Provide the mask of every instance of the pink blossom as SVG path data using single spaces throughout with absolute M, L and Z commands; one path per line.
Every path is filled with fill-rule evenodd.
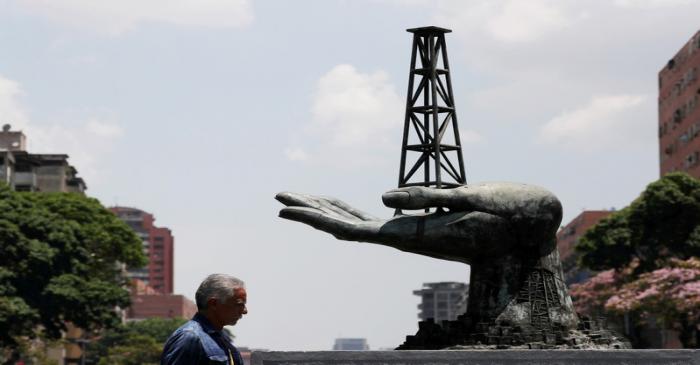
M 650 314 L 654 314 L 657 319 L 660 315 L 672 322 L 681 316 L 692 321 L 700 321 L 700 259 L 692 258 L 687 260 L 671 259 L 668 266 L 636 276 L 631 275 L 639 263 L 635 262 L 620 271 L 609 270 L 601 272 L 584 283 L 572 285 L 570 291 L 576 310 L 582 313 L 594 314 L 606 311 L 619 314 L 635 311 L 642 318 L 648 318 Z

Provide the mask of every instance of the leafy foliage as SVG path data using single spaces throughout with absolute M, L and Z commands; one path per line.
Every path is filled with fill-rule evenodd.
M 187 321 L 185 319 L 177 318 L 166 319 L 162 318 L 150 318 L 144 320 L 131 322 L 103 332 L 101 336 L 90 344 L 86 350 L 87 362 L 101 364 L 129 364 L 158 363 L 163 346 L 168 337 L 179 327 Z
M 683 173 L 671 173 L 650 184 L 642 194 L 626 208 L 612 214 L 587 232 L 581 239 L 575 249 L 580 253 L 580 265 L 593 270 L 622 269 L 636 259 L 640 263 L 635 269 L 636 273 L 647 272 L 663 266 L 672 257 L 684 259 L 700 255 L 700 181 Z
M 152 337 L 141 335 L 136 335 L 127 338 L 125 342 L 109 349 L 107 356 L 103 357 L 99 360 L 98 365 L 143 365 L 158 364 L 160 359 L 160 355 L 162 351 L 163 345 L 156 342 Z
M 97 200 L 73 193 L 18 193 L 10 190 L 7 186 L 0 185 L 0 347 L 14 346 L 19 335 L 33 337 L 40 334 L 47 338 L 59 338 L 67 320 L 85 329 L 115 326 L 120 320 L 114 310 L 116 306 L 124 307 L 129 305 L 128 291 L 124 289 L 125 279 L 122 274 L 122 264 L 137 267 L 145 265 L 146 261 L 139 239 L 130 228 L 100 204 Z
M 605 311 L 604 305 L 608 299 L 617 293 L 621 281 L 620 274 L 611 269 L 599 273 L 583 283 L 569 285 L 569 292 L 572 297 L 574 306 L 577 312 L 592 315 L 602 315 Z
M 599 273 L 585 283 L 575 284 L 570 287 L 570 292 L 574 300 L 574 305 L 579 313 L 619 315 L 630 314 L 640 323 L 644 323 L 650 318 L 654 318 L 661 324 L 679 331 L 681 341 L 685 347 L 697 347 L 700 343 L 693 336 L 697 330 L 696 323 L 700 322 L 700 259 L 694 257 L 686 260 L 670 258 L 668 266 L 638 275 L 632 274 L 637 264 L 633 262 L 624 270 L 616 271 L 611 269 Z
M 700 181 L 683 173 L 671 173 L 648 185 L 645 191 L 626 208 L 609 216 L 587 232 L 581 239 L 575 249 L 581 254 L 578 265 L 594 270 L 603 270 L 586 282 L 571 286 L 570 291 L 578 311 L 589 314 L 630 315 L 639 324 L 652 317 L 667 326 L 679 330 L 681 342 L 688 348 L 700 345 L 700 333 L 694 325 L 700 321 L 700 220 Z
M 605 304 L 606 309 L 616 312 L 641 311 L 648 313 L 653 313 L 663 319 L 669 324 L 680 319 L 687 322 L 694 323 L 700 322 L 700 260 L 696 258 L 691 258 L 687 260 L 671 259 L 668 267 L 661 268 L 641 275 L 636 279 L 623 284 L 616 293 L 609 298 Z

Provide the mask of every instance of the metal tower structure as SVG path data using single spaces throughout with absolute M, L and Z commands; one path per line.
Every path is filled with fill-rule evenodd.
M 406 30 L 413 34 L 413 39 L 402 147 L 398 187 L 417 186 L 430 186 L 438 188 L 450 188 L 466 184 L 465 171 L 455 108 L 444 34 L 452 31 L 448 29 L 430 26 Z M 422 182 L 414 177 L 422 175 L 417 170 L 423 168 Z

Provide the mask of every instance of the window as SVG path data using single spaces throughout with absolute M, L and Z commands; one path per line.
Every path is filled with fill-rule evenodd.
M 31 172 L 31 166 L 27 164 L 19 164 L 15 166 L 15 171 L 18 172 Z
M 695 152 L 690 154 L 686 156 L 684 163 L 684 168 L 688 168 L 695 165 L 699 162 L 700 154 L 700 152 Z
M 27 192 L 32 191 L 31 185 L 16 185 L 15 187 L 15 191 L 22 192 Z

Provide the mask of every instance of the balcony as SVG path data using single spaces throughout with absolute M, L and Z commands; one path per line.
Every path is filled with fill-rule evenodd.
M 26 185 L 34 187 L 37 185 L 37 181 L 36 174 L 33 172 L 15 172 L 14 181 L 15 185 Z

